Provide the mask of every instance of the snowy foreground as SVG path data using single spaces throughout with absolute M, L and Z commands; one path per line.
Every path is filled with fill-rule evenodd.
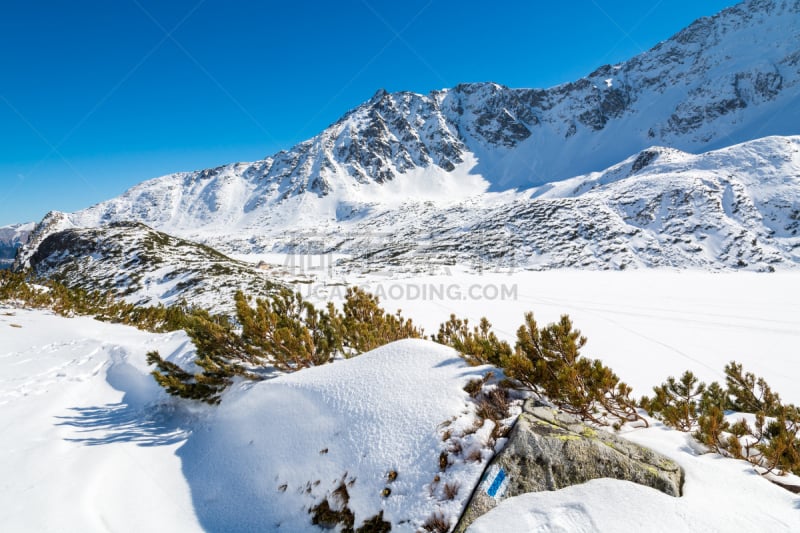
M 484 469 L 480 463 L 458 464 L 442 474 L 439 486 L 429 486 L 439 471 L 438 459 L 442 444 L 440 424 L 459 417 L 466 426 L 472 422 L 463 385 L 487 371 L 467 367 L 453 350 L 425 341 L 401 341 L 354 359 L 254 385 L 245 385 L 227 395 L 220 407 L 177 408 L 152 381 L 143 362 L 146 351 L 157 349 L 179 362 L 187 353 L 188 341 L 184 334 L 155 335 L 81 318 L 66 319 L 38 311 L 0 310 L 0 373 L 2 487 L 0 521 L 6 531 L 298 531 L 313 529 L 306 509 L 319 502 L 345 481 L 357 525 L 381 511 L 399 529 L 414 530 L 437 508 L 456 516 Z M 455 500 L 439 502 L 442 485 L 448 481 L 464 486 Z M 387 480 L 391 471 L 398 472 L 395 481 Z M 382 491 L 388 487 L 392 493 L 384 498 Z
M 0 492 L 0 522 L 4 531 L 183 531 L 200 529 L 187 480 L 181 473 L 181 462 L 176 453 L 187 437 L 166 414 L 152 416 L 144 406 L 162 394 L 148 374 L 143 355 L 150 350 L 179 354 L 192 346 L 185 334 L 153 335 L 128 327 L 107 325 L 88 318 L 63 319 L 44 312 L 6 310 L 0 306 L 0 475 L 3 480 Z
M 396 531 L 415 531 L 437 509 L 453 517 L 479 480 L 484 463 L 457 464 L 440 474 L 437 458 L 443 446 L 441 423 L 457 417 L 462 425 L 472 422 L 471 406 L 462 386 L 486 370 L 466 367 L 452 350 L 424 341 L 402 341 L 356 358 L 270 381 L 235 387 L 218 407 L 194 406 L 170 400 L 151 380 L 143 356 L 152 349 L 178 363 L 191 356 L 191 345 L 183 333 L 157 335 L 83 318 L 65 319 L 45 312 L 0 309 L 0 523 L 4 531 L 316 531 L 305 509 L 325 499 L 344 481 L 356 526 L 381 511 Z M 513 333 L 524 309 L 533 309 L 543 323 L 567 311 L 590 339 L 585 354 L 602 357 L 641 394 L 670 374 L 690 368 L 713 380 L 732 357 L 764 376 L 787 401 L 800 402 L 796 379 L 800 372 L 796 349 L 800 335 L 797 303 L 800 299 L 796 276 L 726 276 L 626 273 L 618 284 L 582 274 L 555 273 L 539 277 L 514 276 L 520 284 L 517 301 L 493 302 L 466 300 L 436 303 L 407 299 L 402 308 L 431 330 L 448 312 L 490 317 L 502 332 Z M 553 493 L 531 494 L 508 500 L 472 525 L 471 531 L 800 531 L 800 498 L 755 475 L 746 463 L 696 453 L 686 435 L 656 424 L 650 429 L 626 429 L 624 436 L 674 458 L 686 471 L 685 495 L 677 500 L 645 487 L 619 481 L 599 480 Z M 442 483 L 461 483 L 455 500 L 443 500 Z M 667 288 L 670 275 L 686 282 Z

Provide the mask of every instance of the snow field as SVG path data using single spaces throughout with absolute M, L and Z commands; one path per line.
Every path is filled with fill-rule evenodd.
M 184 332 L 156 336 L 127 327 L 101 323 L 89 318 L 62 318 L 40 311 L 0 309 L 0 474 L 4 480 L 0 490 L 0 522 L 4 531 L 195 531 L 199 529 L 186 480 L 180 475 L 180 462 L 175 453 L 184 435 L 165 412 L 159 418 L 146 403 L 164 399 L 164 394 L 148 375 L 143 353 L 156 348 L 166 354 L 182 354 L 192 348 Z
M 476 325 L 482 315 L 488 318 L 499 336 L 513 343 L 525 311 L 532 311 L 540 326 L 555 321 L 565 312 L 588 339 L 582 355 L 602 359 L 624 381 L 633 387 L 635 396 L 651 393 L 654 386 L 689 369 L 706 382 L 724 380 L 723 367 L 732 360 L 743 363 L 745 369 L 763 377 L 785 401 L 800 404 L 800 389 L 796 385 L 800 366 L 800 276 L 793 272 L 765 273 L 712 273 L 696 271 L 647 270 L 620 272 L 559 271 L 470 274 L 453 269 L 452 275 L 425 277 L 371 277 L 351 280 L 382 296 L 381 303 L 387 311 L 401 310 L 432 335 L 452 312 Z M 303 288 L 321 299 L 342 297 L 344 287 Z
M 475 421 L 464 385 L 487 370 L 467 367 L 451 349 L 421 340 L 400 341 L 356 358 L 263 382 L 237 384 L 215 408 L 170 399 L 152 381 L 143 357 L 151 349 L 183 365 L 192 359 L 192 347 L 184 333 L 155 335 L 86 318 L 62 318 L 46 312 L 0 308 L 0 472 L 4 480 L 0 521 L 9 531 L 314 531 L 307 509 L 327 498 L 336 507 L 332 493 L 344 482 L 356 527 L 379 512 L 394 524 L 393 531 L 414 531 L 436 510 L 455 518 L 486 464 L 461 460 L 441 473 L 437 458 L 446 445 L 445 429 L 451 429 L 467 454 L 489 437 L 489 424 L 469 436 L 460 436 Z M 525 310 L 533 310 L 541 325 L 566 312 L 589 339 L 584 355 L 601 358 L 641 395 L 666 378 L 690 368 L 703 380 L 720 379 L 723 365 L 733 358 L 768 381 L 786 401 L 799 402 L 797 389 L 800 285 L 792 272 L 766 275 L 657 271 L 616 273 L 563 271 L 406 278 L 372 277 L 371 284 L 443 283 L 463 287 L 499 284 L 516 285 L 516 298 L 502 301 L 476 298 L 442 299 L 384 298 L 387 311 L 399 307 L 432 334 L 452 311 L 473 321 L 486 314 L 500 335 L 511 340 Z M 474 524 L 472 531 L 719 531 L 792 531 L 800 529 L 800 498 L 762 479 L 745 463 L 697 453 L 688 436 L 656 424 L 650 429 L 627 430 L 624 436 L 674 458 L 686 471 L 685 497 L 677 499 L 628 483 L 600 480 L 552 493 L 527 495 L 510 500 Z M 453 501 L 444 498 L 444 483 L 460 486 Z M 336 297 L 333 284 L 325 296 Z

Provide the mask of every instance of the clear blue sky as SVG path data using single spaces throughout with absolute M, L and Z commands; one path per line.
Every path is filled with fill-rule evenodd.
M 735 0 L 573 0 L 569 2 L 458 0 L 363 0 L 316 1 L 160 0 L 5 0 L 0 25 L 0 225 L 40 219 L 50 209 L 73 211 L 117 195 L 140 181 L 168 173 L 259 159 L 311 137 L 379 89 L 425 92 L 471 81 L 493 81 L 513 87 L 546 87 L 579 78 L 602 64 L 620 62 L 667 38 L 697 18 L 714 14 Z

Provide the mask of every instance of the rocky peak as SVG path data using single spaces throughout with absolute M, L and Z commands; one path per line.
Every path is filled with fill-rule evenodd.
M 15 270 L 22 270 L 30 267 L 30 258 L 38 248 L 41 243 L 50 235 L 56 232 L 69 228 L 73 226 L 68 215 L 62 212 L 56 211 L 50 211 L 45 216 L 33 229 L 30 233 L 26 242 L 18 251 L 12 269 Z
M 117 198 L 69 216 L 67 222 L 79 226 L 101 225 L 117 220 L 138 220 L 156 228 L 191 235 L 218 235 L 245 229 L 251 236 L 264 235 L 287 227 L 316 229 L 340 223 L 345 213 L 380 212 L 405 199 L 450 203 L 487 191 L 525 190 L 566 181 L 626 162 L 620 176 L 647 174 L 660 159 L 648 151 L 654 145 L 696 154 L 764 136 L 796 134 L 800 118 L 800 2 L 785 0 L 750 0 L 713 16 L 698 20 L 672 38 L 621 64 L 601 66 L 583 78 L 550 88 L 510 88 L 497 83 L 466 83 L 427 94 L 379 91 L 316 136 L 261 161 L 198 172 L 176 174 L 145 182 Z

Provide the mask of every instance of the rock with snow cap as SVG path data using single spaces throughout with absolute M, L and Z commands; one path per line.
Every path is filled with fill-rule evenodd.
M 528 400 L 509 438 L 508 444 L 489 465 L 455 529 L 457 533 L 464 532 L 472 522 L 495 507 L 501 500 L 526 493 L 557 490 L 594 479 L 607 478 L 629 481 L 648 486 L 675 497 L 681 496 L 684 474 L 680 466 L 667 457 L 608 432 L 585 425 L 577 418 L 535 401 Z

